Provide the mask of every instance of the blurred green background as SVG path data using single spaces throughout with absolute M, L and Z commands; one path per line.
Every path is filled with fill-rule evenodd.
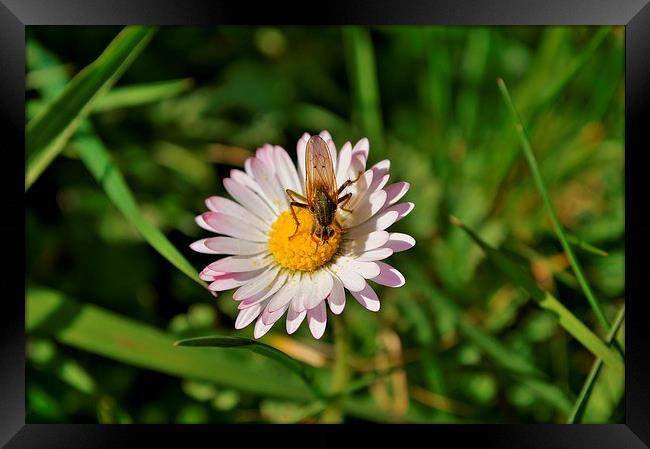
M 559 219 L 570 238 L 586 279 L 610 323 L 624 303 L 624 29 L 620 27 L 389 27 L 161 27 L 110 89 L 96 102 L 89 118 L 27 192 L 26 216 L 27 352 L 27 422 L 174 423 L 253 422 L 315 422 L 320 416 L 308 410 L 313 399 L 301 379 L 273 360 L 242 349 L 176 348 L 170 343 L 181 338 L 214 334 L 252 337 L 252 326 L 235 332 L 236 305 L 228 291 L 215 298 L 162 257 L 140 235 L 134 213 L 162 232 L 198 273 L 214 257 L 192 252 L 188 244 L 208 235 L 193 222 L 209 195 L 225 195 L 221 180 L 264 143 L 280 144 L 295 158 L 295 143 L 302 133 L 329 129 L 338 147 L 366 136 L 370 138 L 370 164 L 391 158 L 391 179 L 412 183 L 405 200 L 416 203 L 414 212 L 391 229 L 415 236 L 416 247 L 389 260 L 406 276 L 407 284 L 399 289 L 378 288 L 383 307 L 377 314 L 366 311 L 349 296 L 342 318 L 350 330 L 352 379 L 396 365 L 406 365 L 353 392 L 344 403 L 346 422 L 567 422 L 596 358 L 487 257 L 465 232 L 448 221 L 453 214 L 532 277 L 600 338 L 607 335 L 582 291 L 554 231 L 518 139 L 512 118 L 496 84 L 503 77 L 521 116 Z M 80 70 L 94 61 L 120 31 L 120 27 L 38 27 L 27 27 L 26 120 L 34 118 Z M 305 326 L 288 338 L 282 320 L 261 340 L 314 367 L 316 381 L 327 387 L 332 367 L 332 315 L 323 339 L 315 342 Z M 624 422 L 624 376 L 606 367 L 593 379 L 580 420 L 587 422 Z M 79 150 L 83 142 L 103 146 L 135 197 L 137 212 L 125 213 Z

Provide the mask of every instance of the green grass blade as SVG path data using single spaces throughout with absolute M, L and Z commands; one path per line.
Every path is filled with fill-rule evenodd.
M 584 250 L 586 252 L 597 255 L 605 257 L 609 255 L 607 252 L 583 240 L 568 233 L 566 233 L 567 241 L 577 248 Z
M 211 348 L 180 348 L 174 346 L 174 337 L 154 328 L 90 304 L 81 304 L 56 291 L 38 288 L 29 288 L 26 295 L 27 309 L 26 328 L 29 334 L 51 336 L 61 343 L 139 367 L 185 378 L 210 381 L 223 385 L 254 393 L 295 400 L 309 400 L 315 398 L 300 380 L 288 375 L 286 369 L 277 369 L 262 360 L 253 360 L 231 351 L 218 351 Z
M 29 122 L 26 128 L 26 148 L 27 160 L 25 176 L 25 192 L 60 152 L 68 140 L 79 127 L 92 109 L 94 104 L 120 77 L 135 59 L 153 36 L 155 29 L 149 27 L 132 26 L 124 28 L 99 57 L 75 76 L 60 94 Z
M 116 87 L 97 99 L 91 113 L 104 112 L 122 108 L 135 107 L 155 102 L 172 97 L 188 89 L 192 84 L 192 79 L 178 79 L 151 83 L 130 85 L 121 87 Z M 38 100 L 31 100 L 29 104 L 28 117 L 33 117 L 39 113 L 45 106 L 45 102 Z
M 588 300 L 590 305 L 596 316 L 605 329 L 609 331 L 611 327 L 602 307 L 595 297 L 587 281 L 582 269 L 575 256 L 557 216 L 555 209 L 551 201 L 534 154 L 531 147 L 523 124 L 515 108 L 507 88 L 503 80 L 499 78 L 498 85 L 502 95 L 510 111 L 525 156 L 532 172 L 534 180 L 541 195 L 548 214 L 554 226 L 557 235 L 563 248 L 566 253 L 580 286 Z
M 383 151 L 383 128 L 379 96 L 376 65 L 371 37 L 368 29 L 360 27 L 344 27 L 342 31 L 347 55 L 348 74 L 354 95 L 357 110 L 363 131 L 367 134 L 374 147 Z
M 92 112 L 103 112 L 122 108 L 138 106 L 155 102 L 178 95 L 191 87 L 193 82 L 192 79 L 186 78 L 187 79 L 168 80 L 143 84 L 139 84 L 117 87 L 98 99 Z
M 248 338 L 225 336 L 206 336 L 181 340 L 174 343 L 176 346 L 197 347 L 234 348 L 244 348 L 274 360 L 280 363 L 301 377 L 310 388 L 312 386 L 311 375 L 307 370 L 307 366 L 274 347 Z
M 567 422 L 571 424 L 581 422 L 583 416 L 588 402 L 600 373 L 603 367 L 603 360 L 599 357 L 594 363 L 575 403 Z M 625 307 L 623 306 L 614 322 L 606 340 L 607 344 L 610 345 L 614 342 L 617 333 L 624 320 L 625 312 Z
M 136 228 L 146 241 L 164 257 L 176 267 L 193 280 L 201 285 L 205 286 L 204 282 L 198 278 L 197 271 L 178 250 L 165 236 L 160 230 L 145 220 L 138 207 L 134 197 L 118 167 L 112 160 L 110 155 L 100 140 L 94 137 L 84 137 L 76 138 L 72 145 L 79 155 L 83 162 L 104 190 L 110 199 L 120 211 Z
M 452 223 L 460 227 L 483 249 L 489 260 L 517 285 L 522 288 L 537 302 L 540 307 L 553 313 L 563 328 L 586 348 L 596 356 L 602 358 L 604 362 L 614 370 L 622 371 L 624 367 L 621 358 L 611 349 L 595 334 L 558 301 L 554 296 L 540 288 L 529 274 L 506 255 L 490 246 L 485 242 L 473 231 L 456 218 L 452 216 Z

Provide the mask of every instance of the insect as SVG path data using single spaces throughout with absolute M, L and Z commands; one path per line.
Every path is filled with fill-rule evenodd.
M 341 226 L 336 217 L 336 212 L 339 207 L 344 211 L 351 212 L 353 211 L 344 207 L 351 200 L 352 194 L 348 193 L 339 197 L 344 190 L 359 179 L 361 171 L 355 180 L 347 180 L 337 189 L 332 159 L 326 143 L 320 136 L 314 135 L 309 140 L 306 147 L 305 167 L 306 171 L 306 197 L 290 189 L 285 189 L 290 201 L 291 212 L 296 223 L 296 230 L 289 238 L 293 238 L 298 232 L 300 224 L 295 214 L 294 207 L 309 209 L 314 218 L 310 236 L 317 243 L 316 251 L 320 242 L 316 238 L 316 235 L 325 244 L 335 233 L 332 223 Z

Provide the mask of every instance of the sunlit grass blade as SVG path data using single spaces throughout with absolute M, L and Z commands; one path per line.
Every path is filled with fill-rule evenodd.
M 354 95 L 356 107 L 362 129 L 373 143 L 373 147 L 382 150 L 384 146 L 383 128 L 380 104 L 376 65 L 371 37 L 368 29 L 354 26 L 349 26 L 342 29 L 347 58 L 348 74 Z
M 71 144 L 84 163 L 111 200 L 120 211 L 136 228 L 145 240 L 165 258 L 190 278 L 204 287 L 204 282 L 198 278 L 196 270 L 160 230 L 145 220 L 119 168 L 112 160 L 110 155 L 99 139 L 92 137 L 79 137 Z
M 61 151 L 66 143 L 89 114 L 98 98 L 108 91 L 136 58 L 153 36 L 155 28 L 136 26 L 129 26 L 122 31 L 96 60 L 76 75 L 59 95 L 28 123 L 26 130 L 26 150 L 27 160 L 25 176 L 25 192 L 29 188 L 45 169 Z
M 61 293 L 46 289 L 29 288 L 26 295 L 27 311 L 26 328 L 29 334 L 51 336 L 62 343 L 132 365 L 190 379 L 204 380 L 250 392 L 289 399 L 308 400 L 314 398 L 301 381 L 291 375 L 287 376 L 287 370 L 274 368 L 260 360 L 253 362 L 236 351 L 218 351 L 208 348 L 195 348 L 191 350 L 174 346 L 175 337 L 152 327 L 127 318 L 93 305 L 75 302 Z
M 553 313 L 562 327 L 585 347 L 597 357 L 602 358 L 605 363 L 613 369 L 619 371 L 623 371 L 623 362 L 617 353 L 612 350 L 595 334 L 577 318 L 552 295 L 538 287 L 533 278 L 521 267 L 513 261 L 505 254 L 491 247 L 485 242 L 473 231 L 465 225 L 456 217 L 452 217 L 452 223 L 460 227 L 469 235 L 471 239 L 481 247 L 486 254 L 488 259 L 508 277 L 514 283 L 525 290 L 537 303 L 540 307 Z
M 603 362 L 601 358 L 598 358 L 594 363 L 574 405 L 571 414 L 566 422 L 571 424 L 581 422 L 588 402 L 590 398 L 597 380 L 603 367 Z M 613 343 L 620 328 L 624 320 L 625 312 L 625 307 L 623 306 L 620 311 L 613 324 L 612 328 L 607 336 L 606 342 L 609 346 Z
M 550 198 L 534 154 L 531 147 L 523 124 L 516 109 L 515 108 L 505 83 L 502 79 L 498 79 L 498 85 L 505 102 L 509 109 L 525 156 L 531 170 L 536 185 L 541 195 L 548 214 L 553 224 L 558 238 L 569 260 L 580 286 L 588 300 L 590 305 L 596 316 L 604 328 L 609 331 L 611 327 L 603 309 L 601 305 L 595 297 L 588 283 L 581 267 L 569 243 Z
M 272 359 L 280 363 L 300 376 L 311 389 L 313 385 L 311 373 L 307 370 L 308 366 L 295 359 L 278 349 L 264 343 L 254 340 L 240 337 L 222 336 L 206 336 L 181 340 L 174 343 L 176 346 L 197 347 L 232 348 L 240 348 L 247 349 Z M 317 389 L 315 393 L 320 393 Z

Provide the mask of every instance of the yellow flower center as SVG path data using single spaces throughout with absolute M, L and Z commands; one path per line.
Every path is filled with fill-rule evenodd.
M 293 235 L 296 230 L 296 223 L 290 210 L 283 212 L 272 225 L 268 243 L 270 251 L 278 264 L 287 269 L 302 271 L 313 271 L 329 262 L 337 252 L 341 239 L 341 228 L 335 224 L 330 225 L 335 232 L 326 242 L 322 241 L 316 232 L 318 224 L 312 238 L 311 232 L 314 221 L 312 213 L 306 209 L 294 208 L 299 223 L 298 232 Z

